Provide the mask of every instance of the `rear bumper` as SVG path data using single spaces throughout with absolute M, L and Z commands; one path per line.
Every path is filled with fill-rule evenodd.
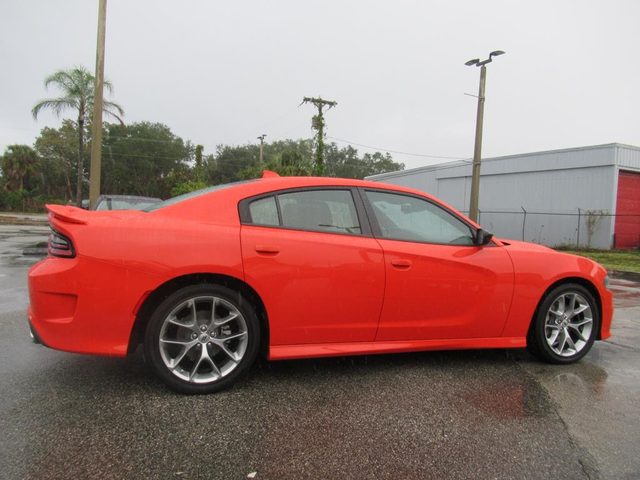
M 28 319 L 29 317 L 28 323 L 29 321 L 30 336 L 34 344 L 36 344 L 46 346 L 46 345 L 42 340 L 39 334 L 35 328 L 33 326 L 31 319 L 32 317 L 31 310 L 29 307 L 28 312 Z
M 71 259 L 50 257 L 33 266 L 28 273 L 30 304 L 28 310 L 29 324 L 35 340 L 53 349 L 77 353 L 119 356 L 126 356 L 131 332 L 135 320 L 134 309 L 143 292 L 154 289 L 157 277 L 108 263 L 81 256 Z

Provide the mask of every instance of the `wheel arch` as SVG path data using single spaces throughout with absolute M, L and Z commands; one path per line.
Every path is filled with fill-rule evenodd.
M 530 322 L 529 333 L 533 327 L 541 304 L 552 290 L 560 286 L 567 284 L 576 284 L 581 286 L 588 290 L 595 300 L 598 311 L 598 317 L 600 320 L 600 325 L 597 334 L 596 340 L 602 340 L 602 300 L 599 292 L 596 286 L 590 281 L 581 277 L 565 277 L 554 282 L 547 288 L 539 300 Z
M 268 353 L 270 335 L 268 317 L 264 303 L 256 291 L 248 284 L 242 280 L 228 275 L 209 273 L 195 273 L 179 276 L 171 279 L 160 285 L 145 298 L 137 312 L 133 327 L 131 331 L 127 352 L 129 354 L 134 353 L 143 342 L 145 331 L 152 314 L 157 306 L 174 291 L 187 286 L 206 284 L 221 285 L 239 292 L 251 303 L 255 310 L 260 324 L 261 337 L 260 342 L 260 349 L 263 354 Z

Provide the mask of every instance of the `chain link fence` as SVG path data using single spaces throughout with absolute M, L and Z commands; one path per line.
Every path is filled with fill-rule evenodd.
M 535 211 L 520 207 L 519 209 L 499 210 L 479 210 L 478 223 L 500 238 L 526 241 L 551 246 L 569 245 L 579 247 L 607 249 L 612 248 L 640 248 L 640 214 L 629 214 L 623 215 L 611 214 L 601 210 L 589 210 L 578 208 L 574 211 Z M 463 211 L 465 215 L 469 211 Z

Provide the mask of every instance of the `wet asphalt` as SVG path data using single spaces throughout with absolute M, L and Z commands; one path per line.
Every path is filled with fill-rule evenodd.
M 433 478 L 640 479 L 640 342 L 640 284 L 630 280 L 615 280 L 616 306 L 612 340 L 599 342 L 579 364 L 561 367 L 539 363 L 522 350 L 442 352 L 277 362 L 259 361 L 234 389 L 210 396 L 184 396 L 169 391 L 155 378 L 140 353 L 124 359 L 64 354 L 30 343 L 25 313 L 28 302 L 26 271 L 39 257 L 22 255 L 24 248 L 45 239 L 47 228 L 0 226 L 0 478 L 15 479 L 79 478 L 244 479 L 253 473 L 257 479 L 416 479 Z

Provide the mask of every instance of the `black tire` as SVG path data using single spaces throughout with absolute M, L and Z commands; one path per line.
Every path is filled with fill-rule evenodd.
M 230 387 L 243 375 L 254 362 L 260 346 L 260 325 L 253 306 L 242 294 L 220 285 L 208 284 L 201 284 L 182 288 L 176 291 L 159 304 L 152 315 L 146 329 L 144 340 L 145 355 L 159 377 L 167 386 L 176 391 L 189 394 L 205 394 L 217 392 Z M 225 335 L 218 333 L 218 338 L 213 337 L 224 328 L 231 329 L 232 321 L 229 327 L 216 327 L 213 323 L 209 324 L 210 343 L 200 343 L 200 338 L 192 340 L 196 335 L 192 330 L 198 331 L 198 321 L 206 326 L 208 313 L 194 306 L 196 321 L 191 325 L 179 326 L 174 322 L 168 322 L 168 318 L 177 308 L 190 309 L 190 304 L 180 307 L 187 302 L 202 306 L 199 302 L 207 303 L 209 297 L 216 299 L 212 301 L 211 308 L 222 309 L 229 306 L 227 318 L 231 317 L 231 306 L 237 310 L 243 326 L 237 332 L 246 331 L 246 339 L 229 340 L 226 350 L 219 347 L 217 342 L 224 342 Z M 173 348 L 167 345 L 161 350 L 161 335 L 166 336 L 172 328 L 176 335 L 189 337 L 179 341 L 195 344 L 190 348 L 186 344 L 177 346 L 180 352 L 175 359 L 171 359 L 167 349 Z M 227 374 L 217 367 L 214 361 L 197 363 L 201 355 L 208 358 L 216 356 L 231 365 Z M 234 362 L 226 351 L 233 342 L 242 343 L 242 357 Z M 207 368 L 206 363 L 210 363 L 208 375 L 213 376 L 220 374 L 218 378 L 198 380 L 199 371 Z M 182 366 L 186 363 L 191 364 L 196 373 L 193 381 L 188 380 L 179 375 L 191 376 Z M 164 359 L 172 360 L 181 358 L 172 370 Z M 192 313 L 189 318 L 179 322 L 191 323 Z M 163 338 L 164 343 L 172 343 Z M 200 380 L 205 383 L 193 383 Z
M 542 299 L 537 309 L 527 336 L 527 350 L 539 359 L 552 364 L 570 364 L 578 361 L 586 355 L 592 347 L 600 329 L 600 316 L 597 303 L 591 293 L 581 285 L 575 284 L 564 284 L 553 289 Z M 585 300 L 590 310 L 586 311 L 591 316 L 591 326 L 587 339 L 584 328 L 580 333 L 580 338 L 573 327 L 561 329 L 563 317 L 550 311 L 552 307 L 559 305 L 559 298 L 564 295 L 567 299 L 565 305 L 571 304 L 571 297 L 575 303 L 577 297 Z M 552 348 L 547 339 L 547 330 L 552 334 L 556 327 L 559 331 L 565 330 L 571 333 L 570 341 L 576 345 L 580 344 L 580 349 L 573 348 L 574 354 L 568 346 L 567 352 L 561 356 L 557 351 L 563 347 Z M 586 321 L 585 313 L 576 315 L 574 324 Z M 560 322 L 559 326 L 554 326 L 556 319 Z M 551 326 L 547 321 L 549 315 L 550 322 Z M 586 338 L 584 342 L 581 337 Z

